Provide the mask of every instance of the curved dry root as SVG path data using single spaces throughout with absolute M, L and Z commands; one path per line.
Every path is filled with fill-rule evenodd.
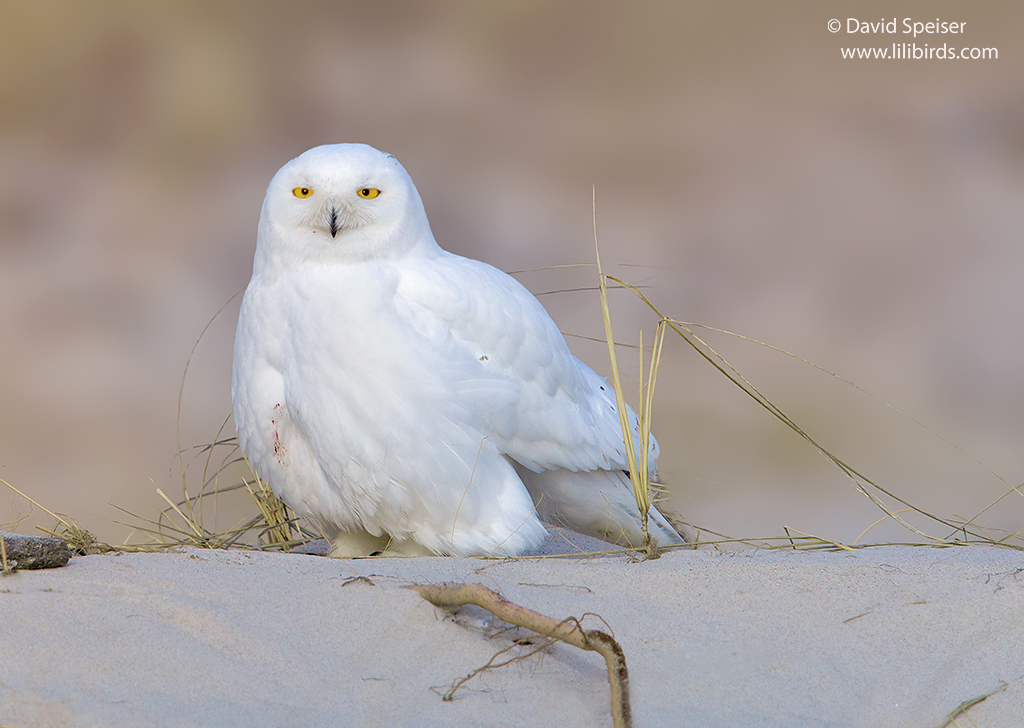
M 472 604 L 485 609 L 506 622 L 585 650 L 598 652 L 606 660 L 611 690 L 611 704 L 614 728 L 629 728 L 632 724 L 628 685 L 628 672 L 623 651 L 615 639 L 603 631 L 584 629 L 577 619 L 572 617 L 559 621 L 510 602 L 497 593 L 478 584 L 465 584 L 444 583 L 435 585 L 411 585 L 407 588 L 417 591 L 423 598 L 438 607 L 449 608 Z

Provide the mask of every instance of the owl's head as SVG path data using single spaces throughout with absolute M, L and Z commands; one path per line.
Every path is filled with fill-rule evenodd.
M 336 144 L 316 147 L 290 161 L 279 170 L 269 185 L 261 216 L 257 252 L 288 261 L 312 259 L 343 262 L 397 257 L 418 250 L 428 251 L 436 249 L 421 199 L 409 175 L 394 157 L 363 144 Z

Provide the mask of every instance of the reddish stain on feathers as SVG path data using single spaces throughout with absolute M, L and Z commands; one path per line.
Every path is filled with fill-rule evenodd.
M 280 411 L 282 407 L 280 402 L 273 407 L 276 416 L 272 416 L 270 420 L 274 430 L 273 434 L 274 438 L 273 448 L 275 457 L 281 465 L 287 465 L 287 450 L 284 444 L 281 440 L 277 425 L 276 413 Z

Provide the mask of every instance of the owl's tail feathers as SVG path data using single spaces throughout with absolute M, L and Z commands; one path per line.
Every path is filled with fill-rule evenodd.
M 684 520 L 682 516 L 668 503 L 666 499 L 655 497 L 652 507 L 652 512 L 658 512 L 658 515 L 670 524 L 671 528 L 679 534 L 685 543 L 690 544 L 695 548 L 699 539 L 699 533 L 696 528 Z
M 643 547 L 643 535 L 640 515 L 628 476 L 624 472 L 602 470 L 574 472 L 567 470 L 554 470 L 535 473 L 517 465 L 517 471 L 530 492 L 542 521 L 567 528 L 614 544 L 638 548 Z M 648 515 L 648 530 L 661 546 L 692 542 L 695 537 L 692 530 L 684 524 L 682 530 L 677 530 L 656 507 L 652 506 Z

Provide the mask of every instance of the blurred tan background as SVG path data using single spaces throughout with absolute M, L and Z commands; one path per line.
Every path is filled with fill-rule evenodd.
M 1014 484 L 1021 483 L 1024 424 L 1024 63 L 1024 6 L 1017 2 L 958 3 L 552 2 L 40 2 L 0 5 L 0 402 L 0 477 L 109 540 L 127 536 L 115 505 L 151 517 L 159 504 L 155 489 L 180 494 L 175 431 L 179 384 L 190 350 L 209 319 L 248 281 L 260 207 L 267 181 L 286 160 L 317 144 L 360 140 L 396 154 L 417 182 L 440 245 L 511 272 L 594 260 L 590 196 L 595 185 L 603 260 L 678 319 L 723 327 L 792 351 L 857 383 L 877 400 L 777 353 L 709 333 L 709 341 L 797 422 L 865 474 L 916 504 L 944 515 L 973 516 L 1008 490 L 992 473 L 883 404 L 907 411 Z M 778 535 L 785 527 L 851 542 L 880 515 L 836 470 L 680 343 L 671 340 L 659 380 L 655 428 L 663 447 L 662 471 L 684 514 L 697 524 L 743 536 Z M 194 356 L 182 403 L 181 445 L 187 448 L 212 440 L 230 409 L 229 382 L 237 297 L 211 326 Z M 998 61 L 842 61 L 839 47 L 910 41 L 906 36 L 850 36 L 847 17 L 966 21 L 966 35 L 918 37 L 915 42 L 998 48 Z M 580 337 L 603 336 L 593 268 L 565 268 L 517 275 L 546 304 L 564 332 Z M 654 321 L 626 292 L 612 297 L 617 338 L 633 344 L 641 326 L 650 338 Z M 0 524 L 26 532 L 51 520 L 0 488 Z M 1024 528 L 1022 498 L 1016 495 L 991 508 L 981 522 L 1012 530 Z M 573 350 L 603 373 L 608 369 L 604 345 L 572 337 Z M 867 538 L 904 541 L 910 535 L 884 523 Z M 844 32 L 828 33 L 828 19 L 840 19 Z M 622 350 L 635 378 L 634 351 Z

